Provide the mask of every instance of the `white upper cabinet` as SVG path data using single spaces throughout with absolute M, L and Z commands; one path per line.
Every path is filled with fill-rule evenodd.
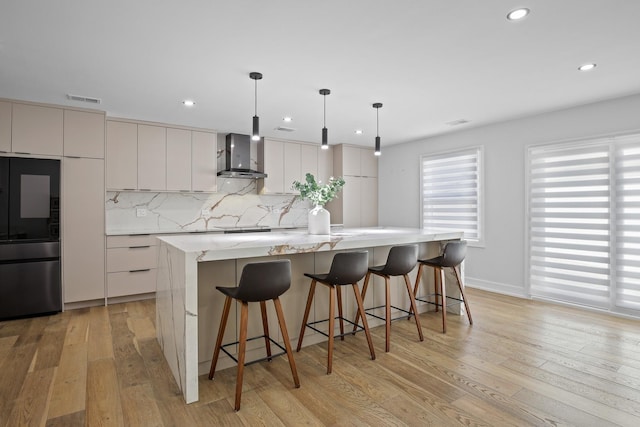
M 11 126 L 12 106 L 10 102 L 0 101 L 0 152 L 11 152 Z
M 374 156 L 374 150 L 366 148 L 360 148 L 360 176 L 371 177 L 378 177 L 378 156 Z
M 138 188 L 137 181 L 137 164 L 138 160 L 137 137 L 137 125 L 133 123 L 114 121 L 107 121 L 106 152 L 106 187 L 110 190 L 134 190 Z
M 191 141 L 192 145 L 191 154 L 192 158 L 191 163 L 191 187 L 193 191 L 202 192 L 215 192 L 217 189 L 217 134 L 210 132 L 192 131 Z
M 283 193 L 290 194 L 298 193 L 291 188 L 294 181 L 300 181 L 301 177 L 301 145 L 296 143 L 291 143 L 285 142 L 283 149 L 283 162 L 284 166 L 283 185 Z
M 304 181 L 307 173 L 313 174 L 317 180 L 325 181 L 332 175 L 330 171 L 326 177 L 327 171 L 332 170 L 332 159 L 324 155 L 320 163 L 320 147 L 312 144 L 265 139 L 263 145 L 258 149 L 262 151 L 262 158 L 264 170 L 268 177 L 259 181 L 260 194 L 299 194 L 291 188 L 294 181 Z M 322 174 L 318 167 L 322 162 Z
M 164 127 L 138 124 L 138 139 L 137 143 L 138 155 L 138 188 L 141 190 L 149 190 L 162 191 L 166 190 L 166 128 Z
M 12 151 L 16 153 L 22 153 L 48 155 L 56 155 L 61 156 L 63 153 L 63 109 L 58 108 L 16 103 L 12 104 Z
M 264 142 L 262 146 L 263 154 L 264 173 L 268 174 L 266 178 L 259 180 L 258 184 L 261 189 L 261 193 L 266 194 L 280 194 L 284 193 L 284 173 L 285 169 L 284 156 L 284 142 L 268 139 L 264 139 Z
M 333 158 L 333 147 L 331 146 L 327 149 L 318 149 L 318 160 L 317 165 L 318 171 L 317 178 L 325 183 L 334 175 Z
M 349 146 L 338 146 L 337 150 L 341 150 L 341 154 L 337 153 L 341 158 L 342 174 L 350 176 L 358 176 L 377 177 L 378 161 L 373 149 Z
M 64 156 L 103 159 L 105 154 L 105 117 L 104 113 L 96 113 L 72 110 L 64 110 Z
M 306 173 L 312 173 L 317 180 L 325 181 L 319 177 L 318 168 L 319 151 L 321 151 L 317 145 L 300 144 L 300 176 L 296 179 L 302 182 L 306 179 Z
M 192 159 L 191 140 L 191 131 L 180 129 L 167 128 L 166 141 L 167 168 L 166 169 L 166 189 L 170 191 L 191 191 L 191 163 Z

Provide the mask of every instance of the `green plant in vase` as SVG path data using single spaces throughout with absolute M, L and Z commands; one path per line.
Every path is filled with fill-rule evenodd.
M 309 234 L 330 234 L 330 213 L 324 207 L 324 205 L 334 199 L 345 184 L 344 178 L 335 178 L 331 177 L 327 184 L 318 183 L 312 173 L 307 173 L 305 182 L 294 181 L 292 188 L 300 192 L 301 199 L 310 201 L 315 207 L 309 211 L 308 220 L 308 230 Z

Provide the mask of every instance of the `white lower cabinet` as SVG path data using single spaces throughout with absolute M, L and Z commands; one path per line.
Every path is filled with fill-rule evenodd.
M 157 238 L 153 235 L 129 235 L 125 236 L 107 236 L 107 297 L 110 298 L 152 293 L 156 291 L 157 261 Z

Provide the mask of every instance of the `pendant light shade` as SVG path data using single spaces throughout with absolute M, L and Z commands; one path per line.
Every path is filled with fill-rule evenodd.
M 323 118 L 322 139 L 322 143 L 321 148 L 324 149 L 328 149 L 328 130 L 326 127 L 326 95 L 328 95 L 331 93 L 329 89 L 322 89 L 318 92 L 322 95 L 323 95 L 324 103 Z
M 376 130 L 375 145 L 375 149 L 374 153 L 376 156 L 380 156 L 381 152 L 380 145 L 381 139 L 380 141 L 379 130 L 379 109 L 382 108 L 383 104 L 381 103 L 374 103 L 372 107 L 376 109 Z
M 256 141 L 260 140 L 259 123 L 259 118 L 257 114 L 257 81 L 263 78 L 262 73 L 256 72 L 250 72 L 250 78 L 254 80 L 255 84 L 255 114 L 253 117 L 252 140 Z

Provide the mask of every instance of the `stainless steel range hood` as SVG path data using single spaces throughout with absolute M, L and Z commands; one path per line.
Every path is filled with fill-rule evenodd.
M 250 169 L 251 161 L 250 155 L 251 149 L 251 138 L 249 135 L 235 134 L 227 134 L 225 148 L 225 169 L 216 175 L 229 178 L 240 178 L 251 179 L 266 178 L 268 174 Z

